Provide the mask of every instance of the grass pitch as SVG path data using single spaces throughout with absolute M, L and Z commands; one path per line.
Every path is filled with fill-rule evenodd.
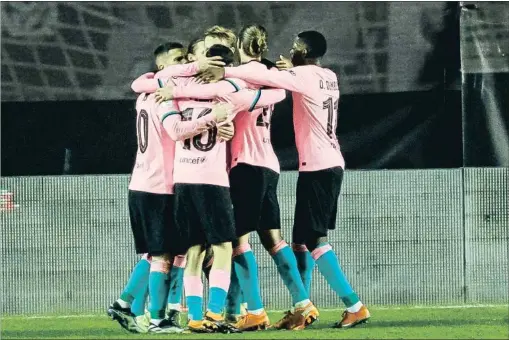
M 412 338 L 427 339 L 509 339 L 509 306 L 497 306 L 495 307 L 444 308 L 370 308 L 372 317 L 369 323 L 352 329 L 332 329 L 331 325 L 339 319 L 341 312 L 322 310 L 319 321 L 304 331 L 280 331 L 270 330 L 255 332 L 247 332 L 235 335 L 215 334 L 192 334 L 170 335 L 132 334 L 125 331 L 115 322 L 110 320 L 106 315 L 82 316 L 7 317 L 3 317 L 1 321 L 1 339 L 38 339 L 42 338 L 61 339 L 196 339 L 223 339 L 227 338 L 236 339 L 324 339 L 391 338 L 408 339 Z M 283 313 L 270 313 L 271 321 L 275 322 L 281 317 Z

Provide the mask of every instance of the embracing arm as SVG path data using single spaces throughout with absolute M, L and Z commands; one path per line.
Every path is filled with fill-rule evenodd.
M 163 116 L 162 120 L 164 128 L 168 133 L 171 139 L 175 141 L 184 140 L 186 139 L 202 133 L 215 126 L 216 124 L 214 115 L 207 115 L 193 121 L 182 121 L 181 118 L 180 112 L 176 111 L 172 111 Z
M 229 79 L 225 79 L 216 83 L 204 84 L 200 84 L 195 82 L 191 82 L 185 85 L 181 84 L 176 85 L 173 90 L 173 98 L 184 98 L 207 99 L 212 99 L 221 96 L 236 92 L 240 90 L 242 84 L 238 84 L 239 82 L 235 80 Z
M 260 85 L 287 90 L 294 92 L 303 93 L 306 89 L 305 81 L 299 74 L 292 69 L 283 71 L 275 71 L 267 69 L 265 70 L 258 70 L 254 72 L 247 67 L 243 67 L 244 65 L 236 67 L 226 67 L 224 75 L 226 77 L 232 77 L 239 78 L 247 82 Z
M 250 112 L 255 109 L 273 105 L 285 99 L 286 95 L 285 90 L 281 89 L 267 89 L 249 90 L 245 89 L 247 90 L 242 90 L 236 93 L 226 95 L 221 97 L 220 100 L 230 103 L 234 105 L 234 112 L 248 111 Z
M 174 77 L 182 77 L 195 75 L 199 70 L 198 62 L 194 62 L 189 64 L 185 64 L 171 65 L 156 73 L 147 73 L 139 77 L 131 83 L 131 88 L 134 92 L 139 93 L 153 93 L 159 88 L 164 86 L 162 79 L 166 79 Z

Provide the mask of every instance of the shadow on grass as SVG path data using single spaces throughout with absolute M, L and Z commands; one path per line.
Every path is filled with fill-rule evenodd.
M 366 327 L 373 328 L 417 328 L 434 326 L 439 327 L 443 326 L 446 327 L 455 327 L 478 325 L 507 325 L 507 320 L 503 319 L 489 320 L 485 319 L 473 319 L 469 320 L 467 319 L 445 320 L 428 320 L 424 319 L 420 320 L 400 320 L 402 321 L 392 320 L 388 321 L 384 320 L 378 320 L 373 318 L 369 320 L 367 324 L 357 326 L 356 328 Z M 318 329 L 322 330 L 333 327 L 334 323 L 320 322 L 313 325 L 311 329 Z
M 79 329 L 73 327 L 71 330 L 59 329 L 17 330 L 16 331 L 2 330 L 1 337 L 5 339 L 25 338 L 29 339 L 42 338 L 56 339 L 57 338 L 85 338 L 98 339 L 102 338 L 117 339 L 147 339 L 178 338 L 185 339 L 202 338 L 203 335 L 192 334 L 168 335 L 131 334 L 115 327 L 107 328 L 88 328 Z M 457 327 L 479 325 L 505 326 L 508 322 L 507 317 L 497 319 L 445 320 L 415 320 L 389 321 L 373 319 L 367 324 L 357 326 L 354 330 L 384 328 L 382 329 L 399 328 L 411 328 L 442 327 Z M 214 334 L 206 335 L 206 338 L 212 339 L 235 338 L 241 339 L 246 338 L 272 338 L 269 334 L 273 334 L 275 338 L 295 338 L 294 332 L 279 331 L 271 329 L 264 332 L 264 335 L 257 333 L 245 333 L 236 335 Z M 325 332 L 324 336 L 329 336 L 338 332 L 344 332 L 347 330 L 336 329 L 332 329 L 333 323 L 324 321 L 315 324 L 307 330 L 314 331 Z

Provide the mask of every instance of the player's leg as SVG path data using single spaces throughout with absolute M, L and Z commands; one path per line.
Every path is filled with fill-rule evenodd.
M 134 323 L 131 331 L 134 333 L 147 333 L 150 322 L 150 318 L 146 313 L 147 301 L 149 292 L 148 289 L 148 274 L 147 276 L 147 280 L 143 290 L 142 289 L 143 294 L 140 294 L 140 296 L 136 296 L 131 306 L 131 310 L 135 317 Z
M 148 274 L 150 266 L 148 261 L 143 259 L 138 262 L 133 271 L 126 287 L 118 300 L 111 304 L 108 310 L 108 315 L 113 319 L 119 322 L 122 327 L 130 331 L 135 331 L 135 317 L 131 310 L 131 305 L 136 296 L 140 294 L 143 289 L 143 281 L 148 279 Z M 141 202 L 140 193 L 133 191 L 129 191 L 128 196 L 129 215 L 134 239 L 136 252 L 139 254 L 143 254 L 147 253 L 148 249 L 144 231 L 144 226 L 142 222 Z
M 213 244 L 212 247 L 215 257 L 211 269 L 209 279 L 209 300 L 207 308 L 207 315 L 221 315 L 224 309 L 226 301 L 226 296 L 229 289 L 230 282 L 232 247 L 231 242 L 223 242 L 221 243 Z
M 148 254 L 144 254 L 134 267 L 128 281 L 117 302 L 123 307 L 131 306 L 131 309 L 134 309 L 133 306 L 135 302 L 141 302 L 138 300 L 144 296 L 145 289 L 148 284 L 148 277 L 150 269 L 150 261 L 148 257 Z M 131 310 L 132 313 L 136 315 L 135 311 Z
M 279 174 L 269 170 L 265 170 L 264 174 L 267 190 L 266 190 L 261 212 L 259 231 L 261 241 L 266 250 L 268 250 L 276 265 L 280 275 L 291 294 L 293 306 L 297 308 L 303 308 L 309 304 L 309 295 L 301 279 L 296 259 L 294 254 L 281 235 L 281 230 L 280 209 L 277 194 L 277 189 L 279 178 Z
M 328 230 L 333 230 L 336 226 L 337 207 L 343 175 L 343 170 L 340 168 L 334 168 L 313 173 L 307 174 L 310 178 L 308 182 L 308 193 L 310 209 L 314 217 L 314 222 L 308 232 L 305 243 L 317 265 L 320 272 L 324 277 L 330 286 L 346 305 L 347 309 L 342 319 L 336 326 L 345 328 L 352 327 L 369 319 L 370 315 L 367 309 L 361 302 L 358 296 L 349 283 L 341 267 L 337 256 L 328 242 L 327 237 Z
M 232 264 L 232 242 L 236 237 L 235 233 L 233 211 L 229 188 L 225 187 L 209 185 L 203 185 L 200 189 L 203 199 L 201 207 L 202 215 L 202 223 L 207 243 L 211 245 L 214 256 L 214 260 L 211 268 L 209 282 L 209 299 L 205 319 L 215 323 L 221 332 L 230 333 L 238 332 L 238 329 L 225 322 L 224 318 L 222 314 L 224 310 L 226 301 L 226 296 L 229 289 Z
M 225 319 L 226 321 L 234 324 L 238 322 L 242 314 L 241 313 L 242 293 L 239 281 L 233 263 L 232 265 L 230 281 L 230 285 L 226 300 Z
M 312 222 L 310 208 L 307 199 L 307 183 L 305 178 L 299 174 L 297 182 L 297 187 L 296 196 L 297 200 L 295 208 L 293 234 L 293 249 L 297 262 L 302 282 L 303 282 L 309 297 L 311 294 L 311 287 L 312 275 L 315 264 L 310 252 L 305 245 L 306 237 L 305 233 L 307 229 Z
M 292 247 L 297 263 L 301 279 L 309 296 L 311 296 L 311 289 L 312 275 L 315 264 L 314 260 L 311 255 L 305 244 L 301 244 L 293 243 Z
M 152 259 L 149 278 L 149 298 L 150 300 L 148 309 L 151 317 L 151 324 L 149 327 L 149 331 L 154 332 L 160 325 L 165 318 L 165 310 L 169 288 L 169 274 L 172 260 L 168 253 L 156 253 L 152 252 Z
M 170 286 L 169 291 L 166 311 L 167 313 L 167 317 L 173 325 L 180 327 L 180 318 L 181 304 L 183 288 L 183 281 L 184 271 L 186 264 L 186 255 L 176 255 L 173 261 L 173 265 L 170 271 Z
M 249 243 L 249 236 L 251 232 L 256 230 L 260 219 L 260 213 L 264 193 L 263 182 L 263 177 L 259 168 L 244 164 L 239 164 L 230 170 L 230 194 L 234 209 L 235 224 L 237 239 L 234 243 L 234 251 L 233 255 L 234 267 L 242 291 L 247 301 L 248 309 L 246 317 L 240 320 L 237 326 L 243 330 L 253 330 L 261 328 L 266 328 L 270 323 L 262 301 L 258 273 L 258 266 L 253 252 Z
M 186 267 L 184 271 L 184 288 L 188 310 L 188 327 L 190 331 L 200 333 L 211 333 L 218 329 L 217 325 L 204 319 L 202 308 L 203 298 L 203 283 L 201 277 L 205 251 L 204 245 L 206 241 L 204 230 L 201 219 L 203 212 L 198 209 L 203 203 L 203 194 L 199 189 L 200 185 L 188 184 L 181 184 L 177 183 L 174 187 L 175 193 L 175 219 L 179 237 L 178 241 L 186 246 L 187 260 Z
M 143 202 L 143 210 L 144 216 L 143 221 L 147 239 L 148 251 L 152 258 L 149 277 L 149 311 L 151 320 L 148 331 L 154 333 L 181 333 L 183 329 L 174 325 L 166 318 L 166 307 L 169 290 L 170 277 L 169 275 L 173 259 L 170 253 L 178 253 L 172 245 L 171 240 L 172 233 L 175 233 L 174 212 L 174 195 L 158 194 L 145 193 L 145 198 Z
M 187 253 L 187 264 L 184 273 L 184 284 L 186 299 L 186 303 L 188 310 L 188 319 L 189 321 L 188 326 L 192 331 L 203 332 L 207 332 L 207 328 L 203 326 L 203 313 L 202 309 L 203 299 L 203 283 L 201 278 L 202 266 L 205 255 L 205 250 L 201 243 L 190 247 Z
M 284 283 L 291 295 L 294 311 L 309 310 L 311 314 L 307 317 L 310 321 L 303 326 L 308 325 L 318 317 L 318 312 L 309 299 L 308 294 L 302 282 L 295 257 L 291 249 L 281 235 L 280 227 L 281 229 L 280 210 L 277 195 L 277 187 L 279 178 L 279 174 L 264 168 L 264 185 L 266 188 L 265 194 L 260 215 L 260 224 L 258 228 L 258 232 L 262 244 L 271 256 Z M 302 326 L 286 322 L 289 318 L 284 318 L 274 325 L 275 328 L 282 328 L 297 329 Z

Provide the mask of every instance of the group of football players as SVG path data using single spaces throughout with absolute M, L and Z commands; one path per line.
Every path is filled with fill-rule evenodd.
M 247 25 L 237 34 L 221 26 L 212 27 L 186 47 L 178 43 L 165 43 L 154 51 L 158 72 L 142 75 L 132 83 L 132 89 L 140 94 L 136 103 L 137 155 L 129 187 L 129 213 L 137 253 L 144 255 L 136 265 L 120 298 L 109 307 L 108 314 L 131 332 L 180 333 L 186 330 L 199 333 L 252 331 L 270 328 L 296 330 L 304 329 L 318 319 L 319 312 L 310 299 L 311 276 L 315 265 L 347 308 L 334 327 L 347 328 L 368 321 L 370 314 L 348 282 L 327 239 L 328 230 L 335 230 L 338 200 L 345 166 L 336 134 L 339 88 L 336 74 L 319 64 L 327 49 L 325 37 L 317 31 L 305 31 L 297 34 L 288 58 L 282 57 L 274 64 L 264 58 L 268 48 L 268 33 L 261 25 Z M 285 98 L 287 90 L 293 96 L 293 120 L 299 163 L 292 247 L 287 244 L 281 234 L 280 210 L 277 195 L 280 166 L 271 144 L 270 129 L 274 105 Z M 271 324 L 261 296 L 257 262 L 249 244 L 251 232 L 257 233 L 263 246 L 271 256 L 282 279 L 292 298 L 292 306 L 279 321 Z M 182 289 L 185 293 L 188 316 L 187 325 L 181 325 L 179 316 Z M 204 314 L 202 271 L 206 275 L 209 285 L 207 307 Z M 150 317 L 144 316 L 147 298 Z

